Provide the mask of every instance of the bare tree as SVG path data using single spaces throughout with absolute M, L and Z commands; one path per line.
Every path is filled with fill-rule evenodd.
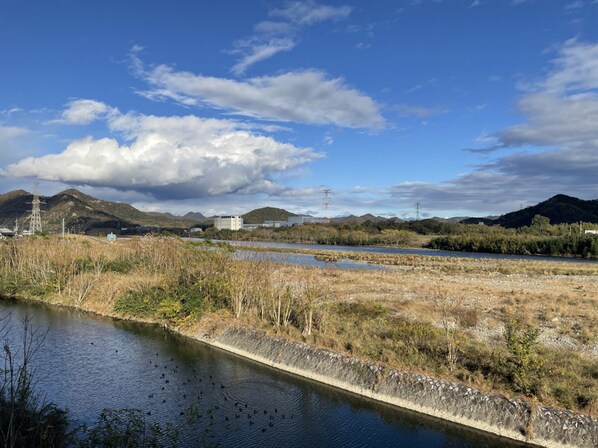
M 437 311 L 439 315 L 441 325 L 444 331 L 446 347 L 446 361 L 450 372 L 456 370 L 458 359 L 458 341 L 456 331 L 460 323 L 460 312 L 462 308 L 462 300 L 445 295 L 440 294 L 436 294 L 433 299 Z

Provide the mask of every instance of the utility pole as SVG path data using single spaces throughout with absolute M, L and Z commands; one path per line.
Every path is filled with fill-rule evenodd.
M 65 237 L 65 220 L 66 219 L 62 218 L 62 230 L 61 235 L 62 233 L 62 239 L 66 238 Z

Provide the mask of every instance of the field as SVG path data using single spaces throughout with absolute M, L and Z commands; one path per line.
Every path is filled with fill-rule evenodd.
M 388 265 L 388 270 L 343 270 L 332 267 L 323 269 L 271 263 L 266 255 L 248 263 L 233 260 L 226 249 L 201 248 L 173 238 L 145 237 L 119 240 L 114 244 L 88 238 L 19 240 L 0 243 L 0 295 L 27 298 L 84 309 L 106 315 L 161 323 L 189 335 L 217 333 L 227 326 L 240 323 L 394 367 L 465 382 L 476 387 L 594 415 L 598 415 L 598 263 L 487 260 L 397 255 L 348 254 L 333 255 Z M 334 256 L 327 252 L 314 253 L 321 258 Z

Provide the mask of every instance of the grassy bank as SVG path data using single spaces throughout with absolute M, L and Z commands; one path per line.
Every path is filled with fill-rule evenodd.
M 85 238 L 34 238 L 0 243 L 0 295 L 35 299 L 50 303 L 71 306 L 107 315 L 162 323 L 190 335 L 219 332 L 227 326 L 240 323 L 398 368 L 414 370 L 445 378 L 456 379 L 482 389 L 502 392 L 594 415 L 598 414 L 598 362 L 593 349 L 598 333 L 597 309 L 598 277 L 594 265 L 490 260 L 445 259 L 438 257 L 396 256 L 383 258 L 396 269 L 384 272 L 320 269 L 274 264 L 266 260 L 247 262 L 236 261 L 225 251 L 215 251 L 170 238 L 145 237 L 111 243 Z

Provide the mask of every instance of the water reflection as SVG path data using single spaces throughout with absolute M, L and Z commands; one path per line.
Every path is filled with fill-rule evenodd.
M 92 423 L 104 408 L 142 408 L 149 421 L 170 422 L 182 429 L 181 446 L 203 446 L 212 443 L 228 447 L 326 447 L 330 446 L 357 447 L 485 447 L 492 448 L 521 446 L 368 400 L 254 363 L 155 327 L 94 317 L 76 311 L 50 308 L 40 305 L 17 303 L 2 301 L 0 305 L 0 314 L 12 310 L 15 315 L 31 314 L 35 326 L 49 329 L 43 348 L 36 356 L 38 388 L 46 394 L 47 399 L 69 409 L 71 416 L 82 422 Z M 14 343 L 20 338 L 17 320 L 13 319 L 14 325 L 10 336 Z

